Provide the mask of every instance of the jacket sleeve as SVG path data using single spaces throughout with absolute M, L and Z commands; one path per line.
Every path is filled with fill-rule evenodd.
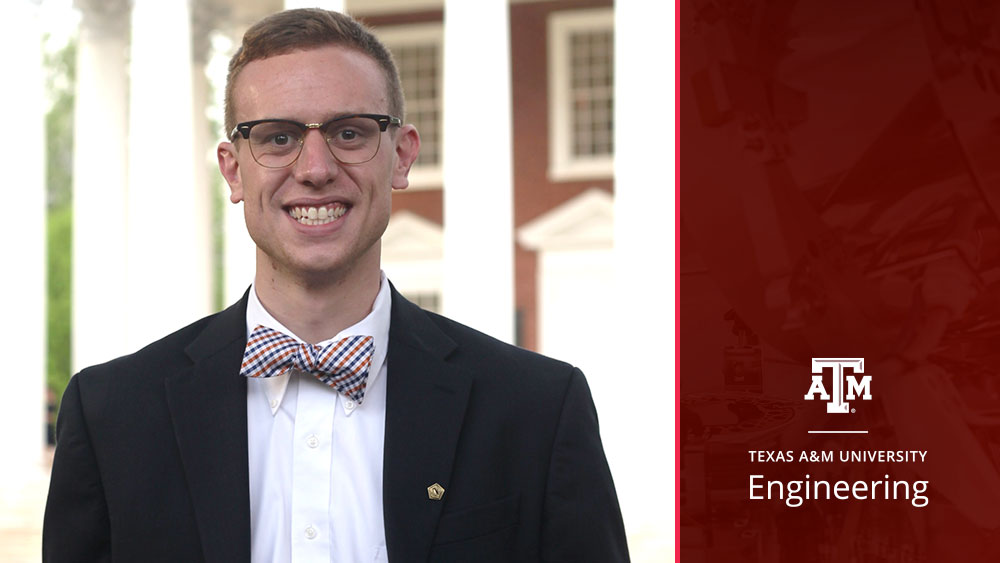
M 563 402 L 550 463 L 542 525 L 542 560 L 548 562 L 587 562 L 616 563 L 629 561 L 629 557 L 622 518 L 612 478 L 601 442 L 596 411 L 589 388 L 582 373 L 574 367 Z
M 47 563 L 88 562 L 110 562 L 110 523 L 98 466 L 84 417 L 78 375 L 70 380 L 62 399 L 56 432 L 57 445 L 55 450 L 43 528 L 43 561 Z

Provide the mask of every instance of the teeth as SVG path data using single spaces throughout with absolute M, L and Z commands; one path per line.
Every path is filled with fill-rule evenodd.
M 297 220 L 300 224 L 309 225 L 320 225 L 330 223 L 344 215 L 347 211 L 347 207 L 341 204 L 332 204 L 331 206 L 315 207 L 291 207 L 288 212 L 291 217 Z

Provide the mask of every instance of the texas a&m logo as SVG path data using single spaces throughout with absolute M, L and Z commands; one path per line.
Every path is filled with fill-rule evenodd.
M 848 400 L 853 400 L 859 397 L 864 400 L 871 400 L 871 375 L 864 375 L 864 358 L 812 358 L 812 383 L 804 398 L 811 401 L 818 395 L 821 400 L 828 401 L 827 408 L 827 413 L 845 413 L 852 412 Z M 823 381 L 823 368 L 832 368 L 832 393 L 828 393 Z M 844 367 L 852 369 L 853 374 L 844 375 Z

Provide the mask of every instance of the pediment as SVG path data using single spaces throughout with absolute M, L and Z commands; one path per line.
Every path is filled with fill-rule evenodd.
M 613 196 L 606 191 L 598 188 L 593 188 L 556 207 L 521 227 L 517 232 L 517 237 L 520 244 L 529 249 L 542 251 L 555 250 L 610 248 L 613 243 L 614 224 L 613 217 Z
M 412 212 L 403 210 L 391 215 L 389 224 L 382 238 L 382 260 L 389 262 L 397 262 L 417 260 L 441 260 L 443 256 L 443 231 L 441 226 Z

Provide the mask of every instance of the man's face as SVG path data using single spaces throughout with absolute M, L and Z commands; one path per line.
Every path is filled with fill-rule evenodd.
M 404 189 L 408 186 L 407 173 L 419 150 L 419 138 L 412 126 L 391 127 L 382 134 L 379 150 L 373 159 L 361 164 L 342 164 L 333 157 L 320 130 L 308 130 L 300 155 L 292 165 L 282 168 L 264 168 L 254 160 L 246 140 L 240 137 L 233 143 L 222 142 L 218 149 L 219 168 L 230 186 L 232 203 L 243 201 L 247 228 L 257 247 L 257 276 L 289 276 L 304 282 L 341 280 L 362 270 L 379 269 L 380 240 L 389 220 L 392 189 Z M 379 66 L 372 58 L 355 50 L 334 45 L 249 62 L 236 78 L 233 98 L 237 122 L 264 119 L 288 119 L 306 123 L 321 123 L 338 116 L 357 113 L 388 114 L 386 82 Z M 305 219 L 312 212 L 317 219 Z

